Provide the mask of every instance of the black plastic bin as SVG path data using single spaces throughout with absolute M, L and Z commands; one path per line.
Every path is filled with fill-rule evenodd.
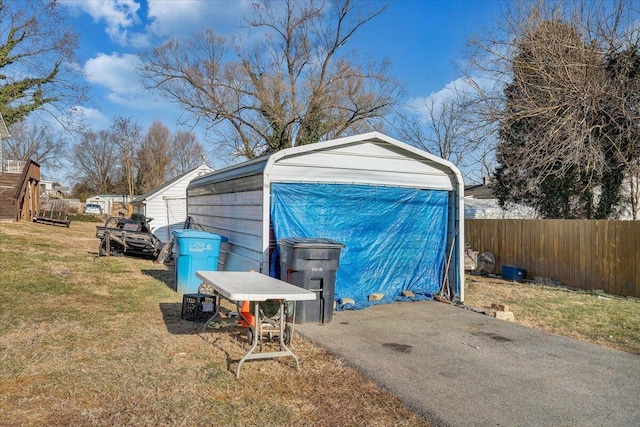
M 312 301 L 300 301 L 296 303 L 295 323 L 327 323 L 331 321 L 333 312 L 336 270 L 338 270 L 340 254 L 343 244 L 326 238 L 284 238 L 279 241 L 280 249 L 280 270 L 281 280 L 317 293 L 317 298 Z

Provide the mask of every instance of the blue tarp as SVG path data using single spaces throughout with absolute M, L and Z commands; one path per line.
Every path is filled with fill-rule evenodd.
M 335 299 L 351 298 L 356 301 L 355 308 L 362 308 L 369 305 L 368 296 L 373 293 L 383 293 L 385 298 L 378 303 L 388 303 L 395 300 L 403 290 L 410 290 L 419 295 L 436 295 L 440 289 L 444 271 L 447 228 L 448 196 L 447 191 L 358 185 L 328 184 L 275 183 L 271 187 L 271 219 L 276 241 L 288 237 L 328 238 L 344 244 L 340 258 L 340 265 L 336 276 Z

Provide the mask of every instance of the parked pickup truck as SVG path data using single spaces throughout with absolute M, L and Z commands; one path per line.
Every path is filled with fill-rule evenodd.
M 116 217 L 110 217 L 103 226 L 96 226 L 96 237 L 100 239 L 99 250 L 99 256 L 119 255 L 133 255 L 147 257 L 152 259 L 158 263 L 166 262 L 171 256 L 172 241 L 164 243 L 157 237 L 152 234 L 149 224 L 153 219 L 140 214 L 132 214 L 130 218 Z

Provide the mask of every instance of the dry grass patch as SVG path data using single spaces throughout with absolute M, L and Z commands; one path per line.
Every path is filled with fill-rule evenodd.
M 237 361 L 248 348 L 243 330 L 237 327 L 201 332 L 201 324 L 180 320 L 181 297 L 170 289 L 173 276 L 171 269 L 147 260 L 122 257 L 98 258 L 94 224 L 72 223 L 69 229 L 29 223 L 0 224 L 0 378 L 0 426 L 79 425 L 111 426 L 206 425 L 227 425 L 302 426 L 315 425 L 418 426 L 427 424 L 403 406 L 399 400 L 333 356 L 296 336 L 293 346 L 301 361 L 301 371 L 296 371 L 292 358 L 248 362 L 243 365 L 240 381 L 234 377 Z
M 181 297 L 172 290 L 173 269 L 141 259 L 121 257 L 98 258 L 94 223 L 72 223 L 69 229 L 29 223 L 0 224 L 0 412 L 0 426 L 58 426 L 79 425 L 102 426 L 254 425 L 273 426 L 347 425 L 376 426 L 416 426 L 427 425 L 396 398 L 329 353 L 296 336 L 292 346 L 300 358 L 301 370 L 297 372 L 292 358 L 248 362 L 243 365 L 240 381 L 235 379 L 235 366 L 248 347 L 243 330 L 239 327 L 201 332 L 201 324 L 180 320 Z M 639 311 L 638 302 L 543 287 L 469 277 L 466 294 L 468 305 L 486 309 L 493 303 L 509 304 L 519 323 L 640 353 Z
M 489 311 L 492 303 L 507 304 L 514 313 L 516 323 L 561 335 L 593 342 L 640 355 L 640 301 L 599 294 L 571 290 L 561 287 L 543 286 L 467 275 L 465 293 L 465 305 Z

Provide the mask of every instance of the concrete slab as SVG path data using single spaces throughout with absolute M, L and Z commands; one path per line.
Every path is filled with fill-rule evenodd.
M 299 333 L 335 354 L 398 397 L 410 408 L 437 426 L 640 426 L 640 356 L 581 341 L 558 336 L 496 319 L 462 308 L 438 302 L 424 301 L 373 306 L 364 310 L 335 312 L 331 323 L 295 325 Z

